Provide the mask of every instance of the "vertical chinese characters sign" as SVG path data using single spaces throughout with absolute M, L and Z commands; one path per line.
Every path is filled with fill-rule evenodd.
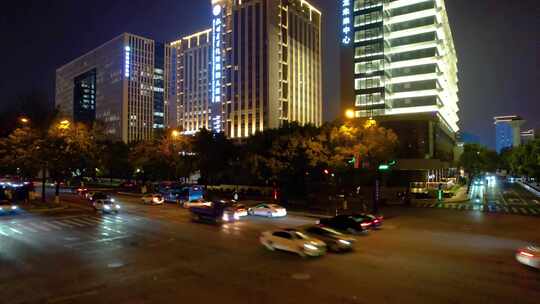
M 350 45 L 352 40 L 352 15 L 351 4 L 353 0 L 340 0 L 342 5 L 341 6 L 341 43 L 344 45 Z
M 125 77 L 128 78 L 130 77 L 130 64 L 131 50 L 130 46 L 125 46 Z
M 211 87 L 212 93 L 212 105 L 221 104 L 221 90 L 222 68 L 222 7 L 216 4 L 213 8 L 213 24 L 212 41 L 213 45 L 212 58 L 212 83 Z M 217 132 L 221 131 L 221 114 L 217 111 L 218 106 L 212 106 L 212 128 Z

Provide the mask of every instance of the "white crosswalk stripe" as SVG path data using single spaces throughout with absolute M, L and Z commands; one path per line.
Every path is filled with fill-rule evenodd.
M 18 228 L 25 230 L 27 230 L 34 233 L 38 232 L 38 230 L 32 228 L 26 225 L 25 225 L 18 223 L 16 224 Z
M 41 224 L 49 228 L 51 228 L 55 230 L 59 230 L 63 228 L 59 226 L 49 222 L 41 222 Z
M 80 227 L 84 227 L 86 225 L 77 222 L 72 219 L 63 219 L 64 222 L 70 223 L 76 226 Z
M 63 222 L 59 220 L 51 222 L 57 225 L 69 228 L 73 228 L 74 226 L 74 225 Z
M 28 226 L 31 226 L 33 228 L 44 231 L 49 232 L 52 230 L 48 228 L 37 223 L 30 222 L 25 224 Z

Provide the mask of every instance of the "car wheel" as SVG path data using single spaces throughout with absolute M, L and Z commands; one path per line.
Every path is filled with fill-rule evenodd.
M 250 216 L 254 215 L 253 212 L 253 210 L 249 209 L 248 208 L 247 214 Z
M 332 243 L 331 245 L 330 243 L 329 250 L 333 252 L 339 252 L 339 250 L 340 252 L 339 247 L 337 243 Z
M 272 217 L 272 213 L 270 212 L 268 212 L 267 215 L 267 217 Z

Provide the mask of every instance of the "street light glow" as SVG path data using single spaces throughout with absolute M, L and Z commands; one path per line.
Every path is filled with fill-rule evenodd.
M 20 118 L 20 122 L 24 124 L 26 124 L 30 122 L 31 121 L 27 118 L 25 117 L 21 117 L 23 118 Z
M 346 109 L 345 115 L 347 119 L 351 119 L 355 118 L 355 111 L 351 109 L 347 110 Z

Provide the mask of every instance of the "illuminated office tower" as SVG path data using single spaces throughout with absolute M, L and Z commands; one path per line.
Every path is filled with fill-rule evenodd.
M 450 151 L 450 146 L 455 143 L 455 135 L 458 130 L 458 95 L 457 58 L 444 0 L 339 0 L 341 25 L 341 96 L 343 112 L 354 113 L 354 117 L 373 117 L 376 121 L 385 122 L 388 126 L 404 131 L 399 141 L 407 146 L 415 146 L 418 153 L 414 153 L 416 158 L 428 158 L 437 157 L 436 151 L 441 144 L 447 145 L 443 150 Z
M 60 109 L 61 113 L 77 122 L 91 123 L 97 119 L 104 125 L 106 134 L 112 139 L 127 142 L 152 139 L 155 131 L 165 129 L 168 125 L 168 114 L 169 76 L 171 68 L 170 49 L 168 45 L 133 34 L 125 33 L 57 69 L 56 74 L 56 104 Z
M 176 59 L 176 105 L 173 110 L 176 114 L 176 125 L 186 134 L 192 134 L 203 128 L 210 130 L 221 131 L 221 123 L 222 107 L 220 102 L 212 102 L 210 86 L 211 86 L 212 67 L 211 63 L 212 57 L 212 30 L 208 29 L 182 38 L 171 43 L 173 50 L 173 55 Z
M 496 133 L 496 151 L 499 153 L 505 149 L 521 146 L 521 127 L 525 124 L 525 120 L 519 116 L 515 115 L 510 116 L 500 116 L 494 117 L 494 121 Z
M 221 128 L 230 138 L 243 138 L 269 128 L 277 128 L 287 122 L 322 125 L 321 29 L 321 12 L 304 0 L 212 0 L 212 45 L 210 99 L 212 104 L 217 103 L 222 105 Z

